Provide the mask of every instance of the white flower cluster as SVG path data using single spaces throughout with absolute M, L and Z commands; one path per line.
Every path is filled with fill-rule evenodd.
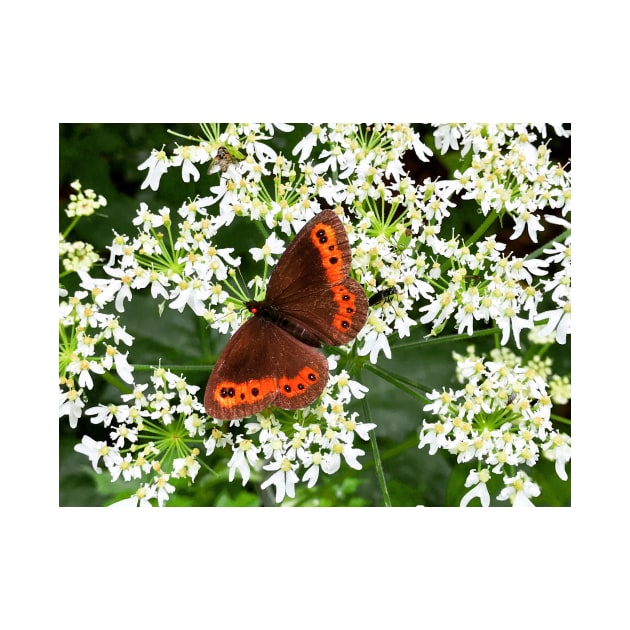
M 95 440 L 88 436 L 84 436 L 81 443 L 75 446 L 75 450 L 86 455 L 90 460 L 95 471 L 101 473 L 99 463 L 103 463 L 115 482 L 120 476 L 126 481 L 140 480 L 141 485 L 127 503 L 135 505 L 150 505 L 150 499 L 155 499 L 162 506 L 176 489 L 169 480 L 186 477 L 193 482 L 200 468 L 197 458 L 199 449 L 185 447 L 185 440 L 205 435 L 205 412 L 197 397 L 198 387 L 187 384 L 184 379 L 159 367 L 153 373 L 148 384 L 135 386 L 132 393 L 121 396 L 122 404 L 98 405 L 85 411 L 93 424 L 109 428 L 109 442 Z
M 60 418 L 67 417 L 71 427 L 76 428 L 84 406 L 84 392 L 93 388 L 93 374 L 102 374 L 106 371 L 114 370 L 125 383 L 133 383 L 133 370 L 128 361 L 128 351 L 123 353 L 118 349 L 121 344 L 131 346 L 133 339 L 115 315 L 104 312 L 103 308 L 111 298 L 111 293 L 102 291 L 99 285 L 89 283 L 93 289 L 91 293 L 87 291 L 77 291 L 70 297 L 61 301 L 59 307 L 60 355 L 59 414 Z
M 454 125 L 440 125 L 435 133 L 437 147 L 444 153 L 449 149 L 456 150 L 461 148 L 462 157 L 472 152 L 472 165 L 463 171 L 456 170 L 454 174 L 463 199 L 471 199 L 477 202 L 484 216 L 493 211 L 501 215 L 505 213 L 511 216 L 515 222 L 511 239 L 519 238 L 526 228 L 531 240 L 537 243 L 537 233 L 544 229 L 541 223 L 542 211 L 548 209 L 561 209 L 562 217 L 566 217 L 570 209 L 570 176 L 561 165 L 551 161 L 549 148 L 544 144 L 537 144 L 536 129 L 544 139 L 547 133 L 546 125 L 531 126 L 520 124 Z M 553 128 L 558 136 L 569 136 L 568 132 L 559 124 Z M 546 219 L 553 222 L 566 223 L 554 215 L 545 215 Z
M 71 187 L 78 192 L 70 194 L 70 202 L 66 210 L 67 217 L 75 218 L 92 215 L 94 212 L 107 205 L 107 201 L 102 195 L 98 195 L 91 189 L 82 190 L 82 187 L 78 179 L 71 183 Z
M 60 233 L 59 238 L 59 257 L 66 273 L 82 271 L 88 272 L 99 259 L 98 255 L 91 244 L 80 241 L 67 242 Z
M 107 205 L 106 199 L 101 195 L 97 196 L 91 188 L 83 191 L 80 181 L 76 180 L 69 185 L 77 192 L 70 195 L 70 202 L 65 209 L 65 214 L 73 220 L 70 226 L 66 229 L 65 234 L 59 234 L 59 257 L 65 273 L 82 271 L 87 272 L 100 259 L 91 244 L 80 241 L 70 242 L 66 241 L 66 237 L 81 217 L 89 216 L 102 207 Z
M 92 423 L 110 429 L 109 442 L 95 440 L 86 435 L 74 450 L 88 456 L 96 472 L 101 472 L 100 463 L 104 464 L 114 481 L 121 477 L 126 481 L 140 480 L 143 484 L 127 503 L 144 505 L 154 497 L 161 506 L 175 490 L 169 478 L 187 478 L 194 481 L 200 467 L 197 448 L 187 449 L 185 443 L 202 439 L 208 455 L 221 448 L 230 448 L 234 452 L 227 465 L 231 482 L 238 471 L 244 485 L 249 481 L 252 469 L 258 473 L 264 470 L 273 472 L 262 485 L 262 489 L 274 484 L 276 501 L 295 496 L 295 484 L 301 481 L 312 487 L 317 481 L 320 473 L 333 474 L 338 471 L 343 460 L 352 468 L 361 469 L 358 457 L 365 453 L 354 445 L 355 436 L 367 441 L 369 432 L 375 425 L 358 421 L 356 412 L 348 417 L 343 407 L 353 395 L 361 397 L 366 389 L 350 379 L 345 371 L 333 378 L 317 407 L 309 413 L 298 411 L 290 434 L 284 430 L 279 420 L 274 415 L 257 414 L 254 421 L 245 424 L 245 434 L 234 435 L 230 427 L 208 426 L 204 410 L 197 396 L 199 388 L 188 384 L 183 378 L 159 367 L 154 371 L 149 384 L 136 385 L 132 393 L 121 396 L 122 404 L 98 405 L 85 411 Z
M 81 271 L 82 288 L 91 291 L 97 307 L 110 302 L 119 313 L 138 291 L 147 290 L 156 301 L 180 312 L 188 308 L 222 334 L 233 333 L 243 321 L 246 292 L 235 280 L 241 261 L 219 236 L 222 228 L 244 218 L 262 223 L 271 231 L 268 237 L 250 252 L 253 260 L 264 263 L 265 276 L 299 228 L 325 205 L 333 206 L 345 221 L 353 253 L 352 273 L 371 296 L 386 288 L 389 302 L 371 307 L 367 322 L 356 341 L 357 353 L 375 364 L 381 352 L 389 358 L 391 336 L 406 337 L 418 318 L 437 336 L 448 324 L 461 333 L 473 334 L 479 322 L 491 322 L 502 331 L 502 344 L 512 337 L 519 345 L 521 331 L 540 324 L 562 344 L 570 330 L 570 241 L 556 242 L 541 258 L 504 255 L 505 245 L 488 233 L 468 243 L 446 226 L 459 200 L 474 200 L 485 214 L 495 213 L 514 224 L 512 239 L 527 233 L 535 243 L 543 217 L 566 226 L 570 197 L 570 177 L 561 166 L 551 163 L 549 151 L 536 137 L 546 135 L 546 128 L 521 125 L 439 125 L 434 132 L 437 149 L 471 152 L 472 164 L 450 180 L 417 179 L 406 164 L 410 154 L 419 165 L 433 155 L 416 130 L 408 124 L 344 124 L 312 125 L 286 158 L 272 147 L 274 136 L 294 129 L 287 125 L 233 124 L 208 128 L 208 139 L 177 147 L 171 155 L 158 149 L 138 168 L 147 172 L 142 188 L 159 189 L 161 178 L 178 168 L 184 181 L 200 182 L 203 165 L 219 177 L 218 184 L 173 211 L 167 207 L 152 209 L 142 202 L 133 221 L 136 235 L 116 234 L 102 280 Z M 334 372 L 319 405 L 290 416 L 259 414 L 235 440 L 227 427 L 208 420 L 190 388 L 191 407 L 178 409 L 176 417 L 185 426 L 190 444 L 199 437 L 209 454 L 219 447 L 232 450 L 229 465 L 231 481 L 237 470 L 246 484 L 251 470 L 271 472 L 262 485 L 275 485 L 277 500 L 293 496 L 296 481 L 314 485 L 320 471 L 333 474 L 343 459 L 350 467 L 360 467 L 353 441 L 355 434 L 365 440 L 372 425 L 360 422 L 345 410 L 350 400 L 362 397 L 366 389 L 347 376 L 344 353 L 330 362 Z M 81 374 L 82 383 L 101 368 L 78 354 L 67 361 L 68 374 Z M 136 499 L 166 501 L 167 489 L 158 494 L 153 480 Z M 163 448 L 151 441 L 151 448 L 159 451 L 161 488 L 169 488 Z M 134 380 L 126 363 L 114 352 L 113 363 L 125 382 Z M 71 411 L 64 409 L 74 427 L 82 412 L 79 394 Z M 265 279 L 257 275 L 250 283 L 258 298 L 264 290 Z M 556 307 L 541 312 L 547 293 Z M 165 427 L 174 424 L 168 412 L 159 420 Z M 546 208 L 557 209 L 561 216 L 547 217 Z
M 496 359 L 492 360 L 476 356 L 472 347 L 466 356 L 456 355 L 458 380 L 464 385 L 458 390 L 433 391 L 428 397 L 432 402 L 423 408 L 439 418 L 434 422 L 423 421 L 418 448 L 428 447 L 431 455 L 442 449 L 456 456 L 458 463 L 477 462 L 478 466 L 470 472 L 465 486 L 474 486 L 461 500 L 461 505 L 467 505 L 473 497 L 478 497 L 484 507 L 490 505 L 490 496 L 487 485 L 493 475 L 503 475 L 504 486 L 497 498 L 501 500 L 510 498 L 514 505 L 531 504 L 528 497 L 537 496 L 541 491 L 521 467 L 533 467 L 542 455 L 555 462 L 556 472 L 561 479 L 567 480 L 565 465 L 570 459 L 570 437 L 554 429 L 550 419 L 552 404 L 544 378 L 531 366 L 521 366 L 517 357 L 505 349 L 502 353 L 493 353 Z M 505 469 L 518 470 L 516 477 L 507 475 Z

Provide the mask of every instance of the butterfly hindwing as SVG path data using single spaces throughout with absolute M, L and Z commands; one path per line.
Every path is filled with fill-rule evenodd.
M 253 317 L 239 328 L 225 347 L 211 375 L 205 392 L 204 405 L 209 415 L 218 419 L 228 420 L 252 415 L 272 405 L 285 409 L 297 409 L 307 406 L 321 394 L 326 385 L 328 374 L 328 363 L 324 356 L 314 348 L 303 343 L 278 326 L 259 317 Z

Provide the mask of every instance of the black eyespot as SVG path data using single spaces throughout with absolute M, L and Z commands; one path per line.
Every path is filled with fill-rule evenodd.
M 353 313 L 354 311 L 354 309 L 350 307 L 348 307 L 347 309 L 346 307 L 346 312 L 349 313 Z
M 300 390 L 304 390 L 304 385 L 301 383 L 299 383 L 297 387 Z
M 319 238 L 319 242 L 322 244 L 325 244 L 327 241 L 328 240 L 326 236 L 323 236 Z
M 245 398 L 245 394 L 243 393 L 241 393 L 240 398 L 242 400 L 246 399 Z
M 345 320 L 341 322 L 342 329 L 343 328 L 348 328 L 349 326 L 349 322 Z
M 287 384 L 287 385 L 284 386 L 284 388 L 285 392 L 289 393 L 291 390 L 291 386 Z
M 348 294 L 345 294 L 342 296 L 342 300 L 347 301 L 351 298 L 350 297 Z
M 316 381 L 316 375 L 313 373 L 309 373 L 307 377 L 310 381 Z
M 323 237 L 325 237 L 325 230 L 323 229 L 321 229 L 316 232 L 316 236 L 320 239 Z
M 257 397 L 259 394 L 259 389 L 257 388 L 252 388 L 251 392 L 252 396 Z
M 222 398 L 231 397 L 229 398 L 234 397 L 235 393 L 235 392 L 234 388 L 228 388 L 224 387 L 220 390 L 220 394 Z
M 338 258 L 333 256 L 329 258 L 329 263 L 333 265 L 337 264 L 338 260 Z

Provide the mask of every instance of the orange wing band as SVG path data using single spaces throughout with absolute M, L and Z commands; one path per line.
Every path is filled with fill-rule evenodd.
M 343 269 L 343 253 L 338 246 L 337 237 L 334 228 L 327 224 L 323 223 L 316 223 L 311 230 L 310 236 L 312 242 L 320 254 L 320 259 L 327 279 L 330 284 L 335 284 L 341 281 L 346 275 Z
M 270 377 L 262 379 L 255 379 L 240 383 L 228 381 L 224 381 L 217 384 L 212 395 L 214 400 L 218 406 L 224 409 L 229 409 L 243 405 L 250 405 L 255 403 L 269 395 L 269 393 L 275 393 L 277 388 L 277 383 L 275 378 Z
M 280 394 L 284 397 L 291 398 L 295 396 L 304 394 L 307 390 L 319 381 L 319 376 L 315 370 L 308 366 L 301 369 L 299 373 L 294 377 L 290 378 L 283 376 L 278 379 L 278 387 Z
M 338 330 L 346 334 L 351 327 L 353 319 L 356 314 L 356 296 L 352 293 L 342 284 L 332 287 L 333 298 L 337 306 L 337 312 L 334 316 L 332 324 Z

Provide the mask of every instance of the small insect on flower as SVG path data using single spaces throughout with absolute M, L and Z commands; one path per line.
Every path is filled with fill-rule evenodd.
M 229 152 L 225 147 L 222 146 L 217 149 L 217 155 L 212 160 L 209 167 L 208 174 L 210 174 L 219 170 L 223 173 L 227 171 L 230 165 L 238 163 L 240 160 Z
M 390 299 L 390 297 L 397 294 L 398 292 L 396 287 L 390 287 L 379 291 L 371 296 L 368 301 L 369 307 L 374 306 L 379 304 Z

